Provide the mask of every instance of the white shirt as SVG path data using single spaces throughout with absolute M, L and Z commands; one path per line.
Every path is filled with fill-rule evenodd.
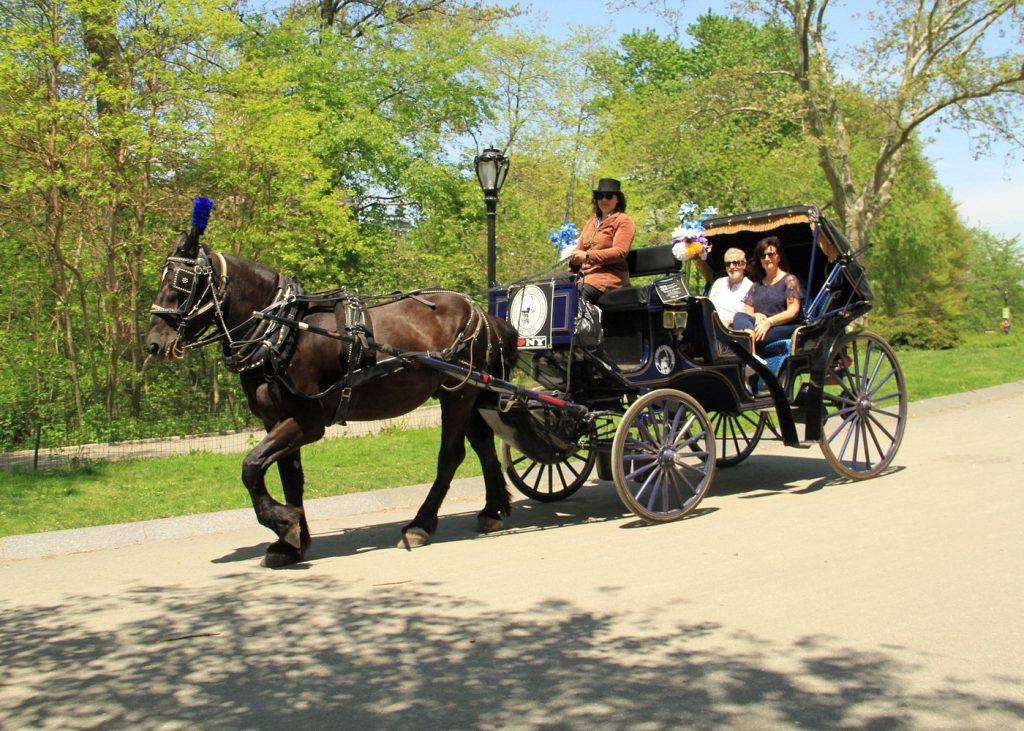
M 744 309 L 742 301 L 753 283 L 745 277 L 736 285 L 729 284 L 728 277 L 721 277 L 714 282 L 709 293 L 709 297 L 723 322 L 727 326 L 731 325 L 733 319 L 736 314 Z

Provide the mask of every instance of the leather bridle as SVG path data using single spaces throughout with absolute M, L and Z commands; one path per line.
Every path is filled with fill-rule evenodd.
M 218 253 L 208 253 L 203 246 L 198 246 L 197 257 L 193 258 L 172 255 L 167 258 L 161 280 L 162 284 L 170 276 L 170 287 L 180 294 L 178 308 L 168 308 L 153 303 L 150 308 L 151 314 L 164 319 L 179 335 L 173 346 L 177 356 L 185 350 L 204 346 L 225 337 L 228 332 L 223 313 L 227 296 L 227 264 L 225 258 Z M 211 327 L 216 327 L 220 332 L 205 338 L 199 337 Z M 204 322 L 204 318 L 212 309 L 216 317 Z M 213 264 L 214 260 L 219 261 L 220 273 Z

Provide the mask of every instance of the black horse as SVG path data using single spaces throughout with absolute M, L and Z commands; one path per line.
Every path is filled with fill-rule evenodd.
M 254 262 L 212 252 L 198 241 L 206 222 L 179 237 L 175 250 L 168 258 L 154 303 L 146 340 L 149 353 L 164 358 L 179 358 L 187 349 L 220 339 L 227 366 L 239 373 L 250 408 L 264 423 L 268 435 L 244 458 L 242 476 L 259 522 L 279 536 L 266 550 L 265 565 L 278 568 L 301 560 L 312 541 L 303 507 L 303 474 L 299 450 L 322 437 L 326 427 L 336 420 L 374 420 L 406 414 L 434 395 L 441 401 L 442 431 L 436 479 L 414 519 L 403 528 L 400 544 L 410 548 L 426 544 L 438 525 L 438 512 L 457 467 L 464 459 L 466 437 L 481 461 L 487 501 L 478 515 L 478 531 L 499 530 L 510 511 L 509 496 L 494 445 L 494 433 L 476 410 L 482 390 L 426 367 L 383 356 L 380 352 L 353 344 L 253 318 L 255 311 L 266 310 L 331 330 L 340 330 L 337 309 L 347 307 L 356 322 L 360 311 L 365 321 L 352 328 L 353 334 L 371 332 L 375 341 L 408 351 L 433 353 L 505 377 L 515 361 L 516 333 L 507 323 L 487 315 L 466 296 L 441 290 L 388 297 L 386 302 L 362 309 L 354 294 L 345 299 L 304 297 L 295 283 Z M 278 465 L 286 504 L 275 501 L 266 490 L 264 475 L 273 463 Z

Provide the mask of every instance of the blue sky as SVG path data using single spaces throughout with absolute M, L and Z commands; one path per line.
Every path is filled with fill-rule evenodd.
M 1006 160 L 1012 149 L 1007 145 L 999 145 L 976 160 L 970 138 L 960 131 L 932 126 L 924 130 L 924 136 L 932 139 L 926 145 L 926 153 L 934 165 L 939 179 L 952 195 L 966 223 L 984 227 L 997 234 L 1010 237 L 1015 236 L 1024 244 L 1024 164 L 1018 151 L 1015 159 Z M 610 40 L 631 30 L 649 28 L 668 33 L 665 23 L 653 12 L 623 6 L 624 2 L 613 2 L 611 9 L 601 0 L 537 0 L 520 4 L 528 13 L 521 23 L 557 40 L 567 39 L 571 26 L 607 28 Z M 862 12 L 868 3 L 838 3 L 837 25 L 841 25 L 846 36 L 854 43 L 864 38 L 868 30 L 867 24 L 852 13 L 854 9 Z M 722 0 L 691 0 L 684 4 L 683 28 L 701 14 L 710 10 L 722 14 L 730 14 L 729 3 Z

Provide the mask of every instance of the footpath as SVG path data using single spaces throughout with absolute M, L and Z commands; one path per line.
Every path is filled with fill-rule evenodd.
M 168 437 L 118 442 L 85 444 L 66 447 L 41 449 L 37 457 L 34 450 L 23 450 L 0 454 L 0 469 L 31 468 L 35 462 L 41 468 L 57 466 L 72 460 L 95 461 L 113 461 L 131 459 L 148 459 L 200 452 L 219 453 L 238 453 L 247 451 L 264 436 L 264 429 L 254 428 L 231 433 Z M 376 434 L 387 429 L 414 429 L 440 425 L 440 405 L 433 405 L 420 408 L 396 418 L 365 422 L 354 422 L 344 425 L 333 425 L 326 430 L 324 439 L 355 437 Z

